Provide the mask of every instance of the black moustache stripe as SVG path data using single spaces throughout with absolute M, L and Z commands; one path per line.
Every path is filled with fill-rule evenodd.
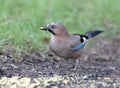
M 48 31 L 52 33 L 54 35 L 56 34 L 50 29 Z

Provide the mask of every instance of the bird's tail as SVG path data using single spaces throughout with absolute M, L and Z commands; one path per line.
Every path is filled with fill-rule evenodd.
M 84 34 L 89 38 L 92 38 L 99 34 L 103 32 L 104 31 L 98 30 L 92 30 L 94 31 L 89 31 Z

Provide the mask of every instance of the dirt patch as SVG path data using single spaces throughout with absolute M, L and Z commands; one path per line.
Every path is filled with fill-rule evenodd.
M 80 58 L 79 63 L 79 64 L 76 70 L 74 70 L 75 61 L 73 60 L 66 60 L 62 61 L 62 60 L 55 56 L 50 52 L 41 53 L 40 51 L 35 51 L 30 53 L 24 52 L 18 51 L 20 50 L 15 50 L 10 46 L 6 46 L 6 48 L 5 49 L 0 51 L 0 78 L 1 76 L 0 85 L 2 87 L 6 87 L 8 86 L 12 88 L 14 86 L 18 88 L 21 87 L 26 84 L 27 85 L 23 87 L 34 88 L 42 88 L 40 87 L 47 88 L 54 88 L 52 87 L 61 88 L 68 88 L 66 87 L 73 88 L 100 88 L 119 88 L 120 84 L 120 39 L 108 40 L 99 39 L 95 45 L 91 44 L 91 48 L 89 48 L 85 49 L 85 53 L 84 53 L 83 57 Z M 62 63 L 58 68 L 58 64 L 60 63 L 63 62 Z

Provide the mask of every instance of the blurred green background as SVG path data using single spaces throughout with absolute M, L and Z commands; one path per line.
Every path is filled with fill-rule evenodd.
M 84 33 L 89 30 L 97 29 L 104 30 L 104 34 L 108 37 L 112 38 L 119 32 L 120 24 L 120 0 L 0 0 L 0 45 L 10 44 L 25 50 L 41 49 L 47 47 L 44 45 L 48 45 L 48 41 L 50 37 L 50 34 L 46 32 L 38 30 L 40 26 L 51 22 L 58 21 L 59 21 L 66 25 L 70 33 Z

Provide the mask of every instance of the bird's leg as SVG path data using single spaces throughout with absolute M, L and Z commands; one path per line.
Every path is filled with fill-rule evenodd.
M 77 69 L 79 63 L 79 59 L 76 59 L 75 62 L 74 70 L 78 70 Z
M 59 62 L 57 66 L 56 64 L 56 68 L 59 69 L 60 65 L 63 63 L 64 59 L 59 57 L 58 56 L 59 60 L 58 62 Z

